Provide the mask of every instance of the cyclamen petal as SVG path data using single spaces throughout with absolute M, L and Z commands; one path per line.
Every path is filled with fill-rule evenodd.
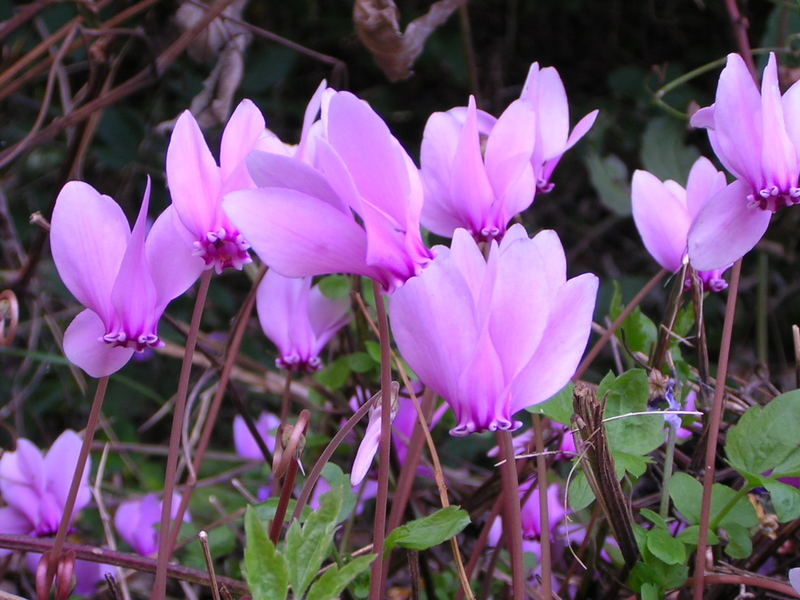
M 519 425 L 513 418 L 515 412 L 547 399 L 567 382 L 574 372 L 588 339 L 597 288 L 597 278 L 589 274 L 562 282 L 563 252 L 553 232 L 544 232 L 532 239 L 525 239 L 515 230 L 508 242 L 491 244 L 487 261 L 482 269 L 474 263 L 478 245 L 465 230 L 457 230 L 451 251 L 439 251 L 431 264 L 419 275 L 394 292 L 390 304 L 391 325 L 400 353 L 424 384 L 443 397 L 456 414 L 457 426 L 450 433 L 457 435 L 489 430 L 514 429 Z M 536 318 L 524 317 L 514 308 L 511 293 L 516 283 L 524 288 L 525 306 Z M 545 267 L 548 257 L 557 264 Z
M 254 460 L 263 460 L 264 457 L 255 439 L 246 424 L 244 418 L 238 415 L 234 418 L 233 429 L 234 445 L 236 453 L 243 458 Z M 262 412 L 255 424 L 256 429 L 270 452 L 274 452 L 276 441 L 276 430 L 281 424 L 279 418 L 267 412 Z
M 121 503 L 116 512 L 114 522 L 115 528 L 119 534 L 134 550 L 138 554 L 144 556 L 155 554 L 158 550 L 159 534 L 156 528 L 160 521 L 162 506 L 162 502 L 155 494 L 150 493 L 137 500 L 131 500 Z M 176 516 L 181 500 L 179 494 L 173 494 L 171 506 L 172 520 Z M 182 521 L 189 522 L 191 517 L 186 512 Z

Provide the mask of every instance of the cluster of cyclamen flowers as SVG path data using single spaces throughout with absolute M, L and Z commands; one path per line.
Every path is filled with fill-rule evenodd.
M 597 111 L 588 114 L 570 134 L 566 93 L 556 70 L 532 65 L 522 93 L 497 120 L 474 104 L 431 115 L 423 137 L 420 170 L 370 106 L 349 92 L 329 90 L 323 82 L 308 104 L 299 145 L 291 147 L 276 138 L 253 103 L 246 99 L 237 107 L 222 135 L 219 164 L 214 158 L 189 111 L 178 117 L 167 152 L 166 173 L 172 203 L 145 233 L 149 185 L 132 232 L 116 202 L 82 182 L 69 182 L 57 198 L 51 232 L 54 261 L 67 287 L 86 308 L 65 331 L 64 347 L 67 357 L 95 378 L 121 369 L 135 351 L 161 346 L 156 325 L 168 302 L 188 289 L 204 269 L 243 268 L 251 247 L 270 269 L 258 292 L 259 320 L 279 350 L 278 366 L 295 370 L 315 370 L 322 347 L 349 318 L 347 302 L 328 299 L 310 282 L 313 275 L 350 273 L 373 278 L 390 298 L 391 326 L 401 353 L 422 382 L 449 402 L 457 417 L 454 434 L 519 427 L 512 414 L 550 396 L 568 382 L 588 340 L 598 279 L 588 274 L 568 280 L 563 249 L 556 233 L 547 230 L 530 239 L 520 224 L 508 229 L 509 221 L 532 203 L 536 193 L 552 190 L 551 175 L 561 155 L 591 128 Z M 419 225 L 454 240 L 451 247 L 426 248 Z

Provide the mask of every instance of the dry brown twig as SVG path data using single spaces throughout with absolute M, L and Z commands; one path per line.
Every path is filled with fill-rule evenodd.
M 467 0 L 439 0 L 431 5 L 427 13 L 415 19 L 401 32 L 399 25 L 399 12 L 393 0 L 355 0 L 353 18 L 357 33 L 363 44 L 369 49 L 378 65 L 390 81 L 399 81 L 411 77 L 413 64 L 421 53 L 427 39 L 435 29 L 444 23 L 454 11 Z

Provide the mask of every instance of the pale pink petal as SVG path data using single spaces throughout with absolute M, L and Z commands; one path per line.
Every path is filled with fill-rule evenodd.
M 145 240 L 150 190 L 150 178 L 148 177 L 145 191 L 137 220 L 134 226 L 111 293 L 111 298 L 119 323 L 115 323 L 116 327 L 130 335 L 145 335 L 154 334 L 160 313 L 156 315 L 157 292 L 150 272 L 145 250 Z
M 130 359 L 133 354 L 134 349 L 123 347 L 115 347 L 102 341 L 102 337 L 106 332 L 105 327 L 99 317 L 92 311 L 88 309 L 78 314 L 67 328 L 64 334 L 63 345 L 64 352 L 68 360 L 82 369 L 92 377 L 98 378 L 112 374 L 124 366 Z
M 719 78 L 714 109 L 715 150 L 718 157 L 728 170 L 738 177 L 745 179 L 755 186 L 761 184 L 761 144 L 763 139 L 761 117 L 761 97 L 748 69 L 739 55 L 733 53 L 728 55 L 728 61 Z
M 367 473 L 379 448 L 381 432 L 381 417 L 382 413 L 380 404 L 377 404 L 370 410 L 369 421 L 362 440 L 358 448 L 351 471 L 350 480 L 352 486 L 359 485 Z
M 350 297 L 332 299 L 327 297 L 320 291 L 319 287 L 316 285 L 311 288 L 308 299 L 308 317 L 316 339 L 317 354 L 338 330 L 350 321 Z
M 542 230 L 529 241 L 538 250 L 545 279 L 549 287 L 549 294 L 552 298 L 566 281 L 566 258 L 563 247 L 557 233 L 552 230 Z M 513 245 L 513 240 L 508 241 L 505 237 L 501 246 L 502 251 Z M 524 230 L 522 225 L 514 225 L 520 229 L 520 236 Z M 527 233 L 520 239 L 527 240 Z
M 532 103 L 522 100 L 515 100 L 503 113 L 498 120 L 487 141 L 484 155 L 487 174 L 495 194 L 502 206 L 504 224 L 509 219 L 528 208 L 533 200 L 536 188 L 536 184 L 530 161 L 532 156 L 536 139 L 536 112 Z
M 63 187 L 56 201 L 51 222 L 50 242 L 54 261 L 62 281 L 79 302 L 95 311 L 105 323 L 110 324 L 112 313 L 110 296 L 130 235 L 130 227 L 120 207 L 110 197 L 100 194 L 88 184 L 78 181 L 70 181 Z
M 696 270 L 705 271 L 724 268 L 740 258 L 755 246 L 764 234 L 769 224 L 772 212 L 754 207 L 748 207 L 747 197 L 751 192 L 751 187 L 737 180 L 712 197 L 698 214 L 689 232 L 688 241 L 688 251 L 691 264 Z
M 298 145 L 296 155 L 298 159 L 305 160 L 309 160 L 313 151 L 312 130 L 312 126 L 320 111 L 323 96 L 327 88 L 327 81 L 323 79 L 312 96 L 305 110 L 300 141 Z
M 694 163 L 688 177 L 686 188 L 686 202 L 690 219 L 693 220 L 707 201 L 715 194 L 723 189 L 727 183 L 724 173 L 717 171 L 716 167 L 706 157 L 700 157 Z
M 363 101 L 348 92 L 338 92 L 331 97 L 327 117 L 327 140 L 346 165 L 361 196 L 388 214 L 400 225 L 405 225 L 407 205 L 410 195 L 407 167 L 403 156 L 404 151 L 381 118 Z
M 547 400 L 563 387 L 574 373 L 585 349 L 589 337 L 598 286 L 598 278 L 591 274 L 583 274 L 570 280 L 565 284 L 552 304 L 554 310 L 549 314 L 547 328 L 542 336 L 542 340 L 531 360 L 515 380 L 512 387 L 511 415 L 520 410 Z
M 552 67 L 547 67 L 540 70 L 538 77 L 537 112 L 540 116 L 539 127 L 541 138 L 536 142 L 541 144 L 541 155 L 544 161 L 564 153 L 569 131 L 569 122 L 568 103 L 565 89 L 556 69 Z
M 40 502 L 46 492 L 46 475 L 43 458 L 38 448 L 27 439 L 19 438 L 17 441 L 16 450 L 12 452 L 5 452 L 0 459 L 0 491 L 5 502 L 25 515 L 35 529 L 39 521 L 39 508 Z
M 199 239 L 204 237 L 207 232 L 216 230 L 219 200 L 222 191 L 220 170 L 206 143 L 199 126 L 189 111 L 184 111 L 177 120 L 168 146 L 166 158 L 166 168 L 167 180 L 172 201 L 184 226 Z
M 234 192 L 228 195 L 222 204 L 225 212 L 266 264 L 285 276 L 298 277 L 339 272 L 361 274 L 369 277 L 376 276 L 377 272 L 366 265 L 366 234 L 351 217 L 316 198 L 288 189 L 271 188 Z
M 662 267 L 672 272 L 677 271 L 681 266 L 686 250 L 686 241 L 691 221 L 686 207 L 685 190 L 680 198 L 669 191 L 659 179 L 647 171 L 637 170 L 633 176 L 631 189 L 633 218 L 647 250 Z
M 600 111 L 596 109 L 590 112 L 580 119 L 570 133 L 563 151 L 570 150 L 592 127 Z
M 474 97 L 470 96 L 466 121 L 461 131 L 454 161 L 450 170 L 450 187 L 454 211 L 459 217 L 463 226 L 470 228 L 473 234 L 480 234 L 482 229 L 492 226 L 499 228 L 495 233 L 487 230 L 486 235 L 497 234 L 504 223 L 488 223 L 489 212 L 495 200 L 495 196 L 484 165 L 476 119 L 476 110 Z
M 246 424 L 244 418 L 239 415 L 235 415 L 233 427 L 234 446 L 237 454 L 243 458 L 255 460 L 264 460 L 264 456 L 257 443 Z M 279 418 L 266 412 L 262 412 L 255 424 L 256 428 L 269 451 L 274 453 L 276 440 L 276 430 L 280 423 Z
M 486 266 L 486 261 L 472 236 L 463 227 L 454 231 L 450 248 L 438 247 L 442 256 L 448 258 L 462 275 L 470 291 L 472 298 L 477 302 L 482 288 Z
M 794 590 L 800 594 L 800 568 L 793 568 L 789 570 L 788 578 L 789 576 L 789 581 Z
M 769 61 L 763 73 L 762 86 L 762 120 L 763 134 L 761 163 L 763 167 L 765 182 L 773 185 L 777 185 L 780 190 L 788 190 L 796 185 L 798 174 L 798 158 L 794 147 L 788 136 L 784 120 L 783 107 L 778 80 L 777 65 L 774 53 L 770 53 Z
M 220 173 L 222 180 L 225 184 L 225 192 L 249 187 L 249 181 L 244 163 L 245 159 L 250 151 L 255 147 L 258 140 L 264 134 L 265 128 L 264 118 L 257 106 L 249 99 L 244 99 L 239 104 L 231 116 L 223 131 L 220 148 Z
M 257 291 L 256 301 L 259 321 L 266 336 L 275 344 L 283 358 L 294 354 L 305 360 L 311 357 L 314 345 L 314 335 L 308 317 L 308 297 L 311 284 L 311 277 L 295 278 L 285 277 L 270 269 L 264 277 Z
M 145 247 L 148 268 L 155 287 L 157 312 L 161 312 L 171 300 L 179 296 L 192 286 L 205 268 L 203 259 L 193 253 L 193 237 L 180 221 L 173 206 L 169 205 L 156 219 L 147 236 Z
M 251 175 L 257 186 L 262 188 L 275 187 L 291 189 L 319 199 L 344 213 L 348 211 L 347 205 L 334 190 L 331 185 L 321 173 L 310 166 L 294 158 L 266 152 L 254 151 L 247 158 L 246 162 Z
M 459 436 L 478 431 L 491 431 L 512 429 L 516 424 L 510 418 L 506 380 L 503 371 L 502 361 L 485 328 L 483 334 L 472 348 L 471 356 L 461 369 L 458 385 L 457 393 L 449 396 L 448 401 L 455 414 L 457 423 L 450 433 Z
M 0 507 L 0 532 L 4 534 L 13 535 L 29 535 L 33 533 L 35 528 L 26 515 L 13 507 L 10 506 L 6 507 Z M 0 556 L 6 556 L 11 551 L 0 551 Z
M 713 129 L 715 121 L 714 114 L 715 107 L 712 103 L 712 105 L 698 109 L 690 118 L 690 125 L 695 128 L 709 128 Z
M 783 111 L 786 127 L 789 137 L 794 143 L 795 150 L 800 152 L 800 81 L 796 81 L 782 96 Z
M 65 430 L 53 443 L 44 458 L 44 465 L 49 489 L 52 493 L 62 509 L 65 506 L 74 471 L 76 467 L 82 443 L 81 437 L 74 430 Z M 83 472 L 77 497 L 75 503 L 74 513 L 80 510 L 90 501 L 89 474 L 91 467 L 91 458 L 89 457 Z

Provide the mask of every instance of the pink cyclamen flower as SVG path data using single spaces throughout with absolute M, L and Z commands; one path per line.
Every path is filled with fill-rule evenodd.
M 540 506 L 539 491 L 535 489 L 529 493 L 528 492 L 533 482 L 529 481 L 519 486 L 520 502 L 527 493 L 527 500 L 521 507 L 521 521 L 524 544 L 524 550 L 538 555 L 540 550 L 539 541 L 542 531 L 540 515 Z M 564 503 L 557 484 L 553 483 L 547 489 L 548 523 L 548 530 L 553 531 L 557 528 L 565 516 Z M 497 545 L 502 531 L 502 517 L 496 519 L 490 530 L 489 537 L 489 544 L 493 546 Z
M 790 584 L 799 595 L 800 593 L 800 568 L 791 568 L 788 575 Z
M 68 182 L 59 193 L 52 216 L 50 236 L 53 259 L 64 284 L 86 308 L 70 324 L 64 334 L 64 351 L 68 359 L 94 377 L 109 375 L 124 366 L 134 353 L 163 345 L 157 334 L 157 323 L 167 304 L 193 284 L 202 269 L 202 262 L 191 255 L 189 242 L 175 225 L 171 210 L 167 209 L 154 223 L 149 233 L 145 234 L 150 185 L 149 177 L 140 210 L 132 232 L 121 209 L 113 199 L 99 193 L 88 184 L 78 181 Z
M 425 202 L 422 213 L 422 224 L 432 232 L 445 237 L 452 237 L 454 230 L 460 227 L 467 229 L 479 242 L 502 237 L 511 218 L 529 207 L 536 191 L 536 182 L 531 162 L 536 136 L 536 115 L 533 103 L 522 100 L 514 101 L 498 119 L 477 110 L 474 98 L 470 97 L 468 106 L 432 114 L 426 123 L 421 149 L 421 174 L 425 190 Z
M 632 209 L 633 217 L 644 244 L 651 255 L 663 268 L 674 273 L 680 270 L 687 255 L 687 242 L 690 229 L 698 214 L 712 197 L 726 187 L 725 173 L 718 171 L 708 159 L 701 157 L 693 165 L 685 188 L 672 180 L 662 181 L 648 171 L 636 170 L 632 179 Z M 697 272 L 705 290 L 720 291 L 728 287 L 722 276 L 722 272 L 730 266 L 725 264 L 724 268 Z M 691 287 L 691 278 L 687 276 L 686 287 Z
M 766 230 L 772 214 L 780 208 L 800 202 L 798 145 L 800 141 L 800 85 L 795 84 L 781 97 L 775 56 L 772 52 L 763 75 L 760 93 L 741 57 L 737 54 L 730 54 L 719 79 L 715 103 L 696 112 L 690 121 L 693 126 L 706 128 L 713 148 L 720 161 L 738 179 L 710 200 L 696 218 L 689 235 L 689 256 L 693 265 L 700 270 L 717 269 L 734 262 L 755 246 Z
M 207 269 L 214 268 L 217 273 L 229 266 L 239 270 L 252 260 L 248 254 L 249 244 L 222 211 L 221 200 L 227 192 L 255 187 L 243 161 L 252 149 L 269 146 L 264 119 L 257 107 L 249 100 L 242 100 L 227 123 L 222 135 L 219 166 L 214 158 L 195 119 L 188 110 L 183 112 L 177 120 L 167 149 L 166 170 L 168 184 L 173 204 L 180 221 L 193 237 L 193 253 L 202 258 Z
M 155 493 L 150 493 L 137 500 L 131 500 L 121 503 L 116 512 L 114 522 L 115 528 L 119 534 L 133 549 L 136 553 L 146 557 L 158 552 L 159 537 L 157 526 L 160 522 L 162 506 L 162 502 Z M 171 519 L 175 518 L 181 499 L 178 494 L 173 494 Z M 188 511 L 184 516 L 184 522 L 190 522 Z
M 484 259 L 477 244 L 465 229 L 456 229 L 451 248 L 438 247 L 436 257 L 420 275 L 411 279 L 393 294 L 389 307 L 392 330 L 401 354 L 422 382 L 444 398 L 456 414 L 457 426 L 450 431 L 455 436 L 474 432 L 516 429 L 522 423 L 511 419 L 517 411 L 546 400 L 563 387 L 573 374 L 588 341 L 598 284 L 595 275 L 586 274 L 567 280 L 565 255 L 557 233 L 545 230 L 530 240 L 522 225 L 513 225 L 500 243 L 491 241 L 488 260 Z
M 534 104 L 536 116 L 536 136 L 533 155 L 531 159 L 539 191 L 545 193 L 551 191 L 555 185 L 550 181 L 553 172 L 564 153 L 577 143 L 592 127 L 599 111 L 595 110 L 584 116 L 570 132 L 569 127 L 569 109 L 565 89 L 558 73 L 554 67 L 540 68 L 538 62 L 534 62 L 530 68 L 520 98 Z
M 263 460 L 264 457 L 255 439 L 248 428 L 243 417 L 238 415 L 234 418 L 233 429 L 234 446 L 237 454 L 243 458 L 255 460 Z M 274 453 L 275 449 L 277 429 L 281 423 L 279 418 L 267 412 L 262 412 L 255 423 L 256 429 L 270 452 Z
M 33 443 L 23 438 L 18 439 L 16 451 L 5 451 L 0 459 L 0 494 L 7 505 L 0 509 L 0 533 L 46 537 L 56 534 L 65 506 L 68 493 L 82 443 L 78 434 L 71 430 L 65 430 L 54 442 L 45 455 Z M 71 521 L 90 500 L 90 491 L 88 481 L 89 465 L 87 462 L 76 498 Z
M 322 367 L 319 355 L 325 345 L 350 319 L 349 312 L 350 302 L 348 297 L 335 299 L 327 298 L 320 290 L 318 285 L 312 286 L 311 277 L 299 278 L 287 278 L 270 269 L 264 277 L 257 291 L 257 308 L 259 321 L 265 334 L 277 347 L 279 355 L 275 362 L 279 368 L 296 371 L 312 372 Z
M 420 271 L 432 256 L 421 240 L 419 222 L 423 200 L 422 185 L 416 167 L 382 120 L 367 104 L 350 93 L 329 91 L 322 99 L 322 124 L 314 141 L 314 156 L 303 159 L 265 152 L 253 152 L 247 161 L 251 174 L 259 189 L 232 192 L 226 196 L 223 206 L 227 215 L 245 236 L 265 263 L 285 276 L 300 277 L 340 272 L 358 274 L 373 278 L 389 292 Z

